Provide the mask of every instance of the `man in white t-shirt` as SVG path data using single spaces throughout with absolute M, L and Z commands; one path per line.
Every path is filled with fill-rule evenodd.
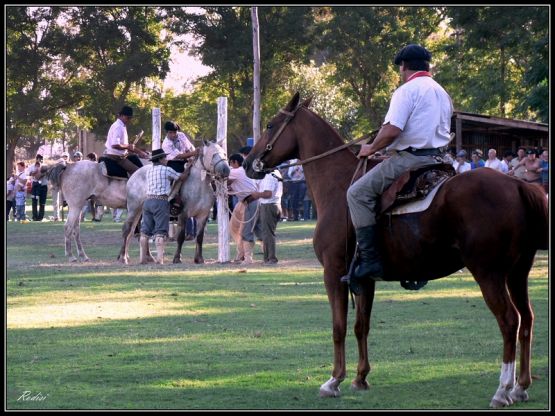
M 453 164 L 453 169 L 454 167 L 456 173 L 458 174 L 466 172 L 471 170 L 471 166 L 469 162 L 466 161 L 467 153 L 465 150 L 461 150 L 456 154 L 456 158 Z
M 383 124 L 374 141 L 368 145 L 362 145 L 358 157 L 369 157 L 385 147 L 392 156 L 378 164 L 350 186 L 346 194 L 352 221 L 355 228 L 358 248 L 358 262 L 351 277 L 342 280 L 356 283 L 350 287 L 354 292 L 357 282 L 369 278 L 380 280 L 383 276 L 383 269 L 379 254 L 376 249 L 376 225 L 375 210 L 377 199 L 400 175 L 409 170 L 441 162 L 439 148 L 445 147 L 450 141 L 451 118 L 453 111 L 451 99 L 445 90 L 434 80 L 429 72 L 431 53 L 421 46 L 410 43 L 395 56 L 394 63 L 399 66 L 401 78 L 404 83 L 393 93 L 388 111 Z
M 501 162 L 496 156 L 496 150 L 494 149 L 489 149 L 488 154 L 488 158 L 485 163 L 485 167 L 487 167 L 498 171 L 503 172 L 502 165 L 501 167 Z
M 281 217 L 281 198 L 283 193 L 282 176 L 279 170 L 277 169 L 267 174 L 258 184 L 258 191 L 251 193 L 251 198 L 259 200 L 259 213 L 257 221 L 257 227 L 260 233 L 263 245 L 264 263 L 267 265 L 276 264 L 278 261 L 276 254 L 276 237 L 275 232 L 279 221 Z
M 166 136 L 163 141 L 161 147 L 163 151 L 167 154 L 167 165 L 179 173 L 183 173 L 188 159 L 198 154 L 198 151 L 184 133 L 180 131 L 179 125 L 172 121 L 167 121 L 164 127 L 166 131 Z M 174 207 L 175 212 L 178 213 L 182 208 L 182 202 L 179 197 L 179 191 L 182 185 L 183 181 L 180 179 L 173 182 L 169 198 L 170 200 L 170 205 Z
M 128 159 L 130 152 L 136 154 L 140 157 L 145 158 L 150 157 L 147 153 L 135 147 L 135 145 L 128 142 L 128 135 L 126 126 L 130 121 L 133 116 L 133 109 L 128 106 L 124 106 L 118 114 L 118 118 L 111 126 L 108 132 L 103 156 L 113 160 L 120 166 L 127 171 L 129 175 L 130 175 L 141 167 L 139 166 Z
M 259 190 L 258 189 L 256 181 L 248 177 L 242 165 L 244 158 L 239 153 L 229 156 L 229 162 L 231 169 L 228 179 L 228 185 L 232 193 L 238 197 L 238 204 L 246 204 L 244 212 L 244 217 L 239 219 L 243 224 L 241 235 L 241 243 L 244 254 L 244 260 L 242 264 L 246 265 L 252 263 L 252 255 L 254 247 L 254 228 L 256 224 L 256 214 L 258 206 L 258 201 L 251 195 Z M 234 211 L 238 209 L 237 205 Z

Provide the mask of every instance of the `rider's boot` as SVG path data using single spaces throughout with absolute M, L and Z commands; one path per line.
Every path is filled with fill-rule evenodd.
M 383 267 L 379 253 L 377 249 L 376 239 L 377 225 L 371 225 L 355 229 L 358 248 L 359 260 L 357 267 L 355 269 L 352 277 L 357 280 L 370 278 L 374 280 L 382 280 L 383 274 Z
M 380 280 L 383 275 L 383 268 L 379 254 L 376 247 L 376 224 L 370 226 L 362 227 L 356 229 L 357 246 L 357 250 L 354 256 L 347 274 L 341 278 L 341 281 L 349 284 L 350 290 L 356 295 L 362 294 L 363 290 L 362 282 L 367 279 Z
M 157 256 L 156 259 L 158 264 L 164 264 L 164 257 L 166 242 L 166 237 L 161 235 L 157 235 L 155 239 L 156 248 L 157 252 Z
M 182 180 L 176 179 L 172 185 L 170 193 L 168 198 L 170 205 L 170 216 L 174 217 L 178 217 L 183 208 L 183 204 L 179 192 L 182 184 Z

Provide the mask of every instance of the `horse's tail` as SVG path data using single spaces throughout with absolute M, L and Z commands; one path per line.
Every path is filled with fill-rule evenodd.
M 54 167 L 49 168 L 46 174 L 53 187 L 60 188 L 62 180 L 61 176 L 63 172 L 66 168 L 66 164 L 61 163 L 53 166 Z
M 531 227 L 532 241 L 530 243 L 534 245 L 541 250 L 547 250 L 549 247 L 549 225 L 548 202 L 546 195 L 541 186 L 533 184 L 522 183 L 519 188 L 520 198 L 526 208 L 527 218 L 527 222 Z

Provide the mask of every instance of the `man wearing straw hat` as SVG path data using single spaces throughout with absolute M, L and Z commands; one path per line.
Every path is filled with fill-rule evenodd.
M 157 257 L 156 262 L 163 265 L 166 240 L 168 236 L 170 213 L 170 208 L 168 198 L 171 188 L 171 181 L 185 179 L 188 175 L 189 171 L 185 170 L 181 175 L 171 168 L 167 166 L 167 154 L 161 149 L 157 149 L 152 152 L 151 158 L 152 166 L 148 170 L 146 174 L 147 188 L 147 196 L 143 205 L 140 242 L 140 263 L 143 264 L 149 263 L 146 254 L 148 251 L 148 239 L 154 235 L 157 253 Z

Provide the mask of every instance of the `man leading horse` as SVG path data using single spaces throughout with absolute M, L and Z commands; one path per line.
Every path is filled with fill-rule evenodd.
M 373 143 L 362 145 L 357 157 L 370 157 L 385 147 L 391 156 L 378 164 L 348 188 L 347 201 L 352 221 L 355 228 L 358 251 L 358 262 L 351 275 L 345 276 L 343 280 L 350 282 L 359 282 L 365 279 L 381 280 L 383 273 L 381 258 L 376 246 L 376 204 L 379 197 L 395 180 L 406 171 L 427 165 L 441 163 L 439 148 L 446 146 L 450 140 L 450 127 L 453 108 L 451 99 L 446 91 L 431 77 L 430 68 L 431 53 L 420 45 L 409 44 L 398 52 L 394 60 L 395 65 L 399 66 L 403 84 L 393 93 L 388 112 L 385 117 L 384 122 Z

